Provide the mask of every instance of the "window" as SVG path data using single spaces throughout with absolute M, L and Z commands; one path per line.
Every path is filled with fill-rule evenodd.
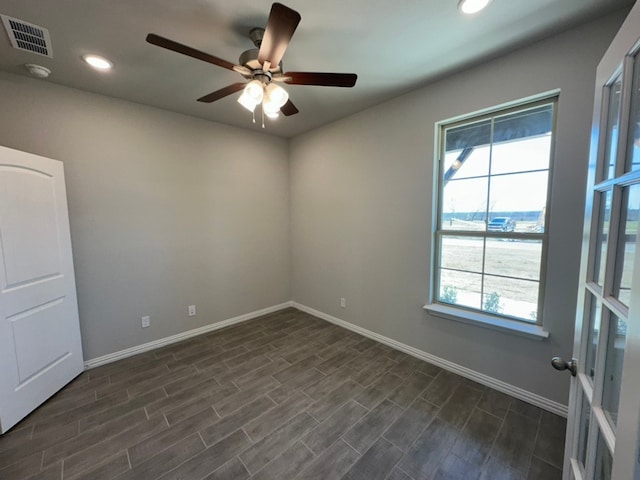
M 482 313 L 484 317 L 513 320 L 534 325 L 541 324 L 541 308 L 544 291 L 544 260 L 546 256 L 548 207 L 554 122 L 557 98 L 553 97 L 456 121 L 439 123 L 438 205 L 435 236 L 434 304 L 455 308 L 454 314 Z

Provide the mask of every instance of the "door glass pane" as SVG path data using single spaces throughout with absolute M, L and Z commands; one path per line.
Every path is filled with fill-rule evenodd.
M 620 230 L 618 238 L 618 243 L 616 265 L 616 272 L 613 293 L 621 302 L 628 306 L 630 302 L 630 294 L 632 271 L 634 262 L 636 242 L 636 238 L 638 231 L 638 226 L 640 206 L 640 185 L 635 185 L 625 188 L 623 196 L 620 226 Z
M 596 461 L 594 475 L 594 480 L 610 480 L 611 478 L 613 462 L 612 456 L 601 434 L 598 432 L 598 437 L 596 453 Z
M 608 236 L 611 213 L 612 197 L 612 190 L 605 192 L 596 194 L 594 203 L 599 202 L 599 210 L 598 225 L 595 239 L 596 243 L 593 269 L 593 280 L 597 282 L 602 287 L 604 283 L 606 256 L 608 241 Z
M 640 82 L 640 66 L 636 60 L 634 68 L 632 94 L 630 113 L 629 129 L 627 143 L 627 160 L 626 171 L 634 171 L 640 169 Z
M 602 395 L 602 405 L 612 426 L 615 428 L 617 421 L 622 377 L 623 361 L 626 339 L 627 325 L 625 321 L 610 313 L 610 317 L 607 347 L 605 371 L 605 376 Z
M 620 76 L 609 88 L 609 98 L 608 127 L 606 133 L 605 160 L 605 178 L 609 179 L 615 177 L 615 161 L 617 156 L 620 120 L 621 81 Z
M 578 446 L 577 458 L 584 470 L 586 463 L 587 445 L 589 434 L 590 418 L 591 410 L 590 405 L 581 388 L 580 390 L 582 393 L 582 403 L 579 423 Z
M 585 372 L 593 383 L 595 375 L 595 365 L 597 348 L 599 336 L 601 319 L 601 305 L 591 294 L 587 293 L 587 302 L 588 314 L 584 317 L 589 319 L 588 336 L 586 347 L 586 353 Z

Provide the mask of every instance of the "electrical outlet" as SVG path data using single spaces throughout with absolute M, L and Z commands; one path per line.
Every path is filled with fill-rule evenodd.
M 188 307 L 188 316 L 195 316 L 196 314 L 196 307 L 195 305 L 191 305 L 189 306 Z
M 342 308 L 346 308 L 346 300 L 345 298 L 341 298 L 340 301 L 340 307 Z
M 150 326 L 150 316 L 144 316 L 142 317 L 141 318 L 141 324 L 142 328 L 146 328 Z

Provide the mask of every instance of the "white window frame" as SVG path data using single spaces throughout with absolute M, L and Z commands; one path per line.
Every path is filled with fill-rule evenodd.
M 549 337 L 549 333 L 543 329 L 543 310 L 545 295 L 547 257 L 551 208 L 551 192 L 557 130 L 557 115 L 559 91 L 551 92 L 494 107 L 436 123 L 435 128 L 435 146 L 433 210 L 432 215 L 432 248 L 430 276 L 430 290 L 429 303 L 423 307 L 436 316 L 541 340 Z M 525 109 L 538 107 L 549 103 L 553 104 L 551 145 L 549 162 L 546 207 L 543 233 L 501 233 L 482 231 L 450 231 L 441 228 L 444 166 L 445 132 L 450 128 L 473 123 Z M 438 298 L 440 283 L 440 240 L 441 236 L 468 236 L 488 238 L 522 238 L 540 240 L 542 244 L 537 315 L 536 322 L 530 322 L 506 315 L 496 314 L 467 307 L 440 302 Z

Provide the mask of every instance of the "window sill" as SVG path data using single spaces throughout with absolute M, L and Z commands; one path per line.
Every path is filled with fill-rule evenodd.
M 464 311 L 460 309 L 439 304 L 427 304 L 423 308 L 432 314 L 439 317 L 489 329 L 537 340 L 543 340 L 549 338 L 549 332 L 545 331 L 541 325 L 528 324 L 514 320 L 499 318 L 476 312 Z

